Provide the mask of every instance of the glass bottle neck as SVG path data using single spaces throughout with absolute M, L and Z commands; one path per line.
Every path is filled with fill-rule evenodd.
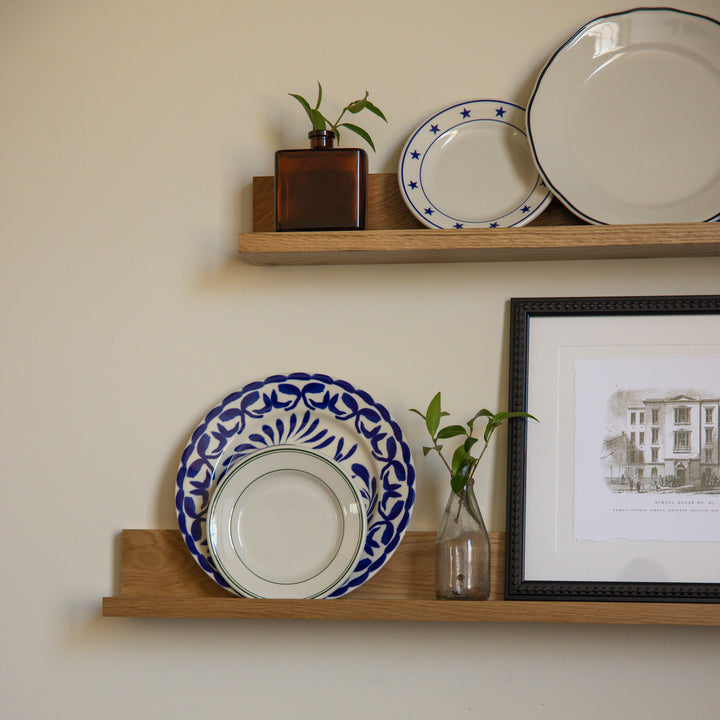
M 330 130 L 313 130 L 307 134 L 309 136 L 311 149 L 332 149 L 334 146 L 335 133 Z
M 481 516 L 476 497 L 474 493 L 474 479 L 470 478 L 459 494 L 452 493 L 452 498 L 455 505 L 455 522 L 459 522 L 461 514 L 465 513 L 477 521 Z

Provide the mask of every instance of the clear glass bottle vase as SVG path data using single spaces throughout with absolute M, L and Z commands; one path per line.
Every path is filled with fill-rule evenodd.
M 490 546 L 489 537 L 477 502 L 471 478 L 459 495 L 451 491 L 436 539 L 436 598 L 446 600 L 487 600 L 490 593 Z

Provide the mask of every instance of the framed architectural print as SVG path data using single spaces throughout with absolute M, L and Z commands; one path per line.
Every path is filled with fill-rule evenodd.
M 570 600 L 720 602 L 720 300 L 719 296 L 572 298 L 520 298 L 511 300 L 510 383 L 509 410 L 533 413 L 539 423 L 511 422 L 509 429 L 505 599 L 517 600 Z

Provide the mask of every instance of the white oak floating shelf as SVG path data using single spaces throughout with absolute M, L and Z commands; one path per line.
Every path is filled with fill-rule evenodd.
M 525 227 L 467 230 L 432 230 L 424 227 L 409 213 L 400 196 L 395 173 L 371 174 L 368 179 L 368 206 L 367 231 L 292 232 L 280 233 L 273 231 L 273 177 L 255 177 L 253 185 L 253 232 L 239 235 L 239 250 L 241 257 L 248 262 L 261 265 L 363 264 L 615 259 L 691 257 L 720 255 L 720 223 L 617 225 L 598 226 L 583 224 L 556 200 L 532 223 Z
M 545 623 L 695 625 L 711 626 L 720 625 L 720 604 L 679 603 L 508 601 L 503 600 L 504 553 L 504 533 L 491 533 L 493 565 L 491 598 L 486 602 L 439 601 L 434 598 L 434 532 L 408 532 L 390 560 L 371 580 L 342 598 L 315 600 L 264 600 L 240 598 L 230 595 L 206 576 L 191 557 L 178 530 L 123 530 L 121 538 L 120 595 L 103 598 L 102 615 L 109 617 L 198 618 L 410 621 L 516 622 Z
M 240 237 L 240 254 L 248 262 L 259 265 L 303 265 L 468 262 L 659 258 L 720 255 L 720 226 L 716 223 L 700 224 L 667 224 L 632 226 L 578 226 L 480 230 L 400 230 L 311 233 L 250 233 Z

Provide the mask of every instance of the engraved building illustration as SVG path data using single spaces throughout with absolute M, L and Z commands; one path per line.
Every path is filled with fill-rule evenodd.
M 720 472 L 720 458 L 718 447 L 720 424 L 720 399 L 695 396 L 688 393 L 664 397 L 649 397 L 626 408 L 626 431 L 606 439 L 603 445 L 603 459 L 607 484 L 616 489 L 664 489 L 707 490 L 719 486 Z

